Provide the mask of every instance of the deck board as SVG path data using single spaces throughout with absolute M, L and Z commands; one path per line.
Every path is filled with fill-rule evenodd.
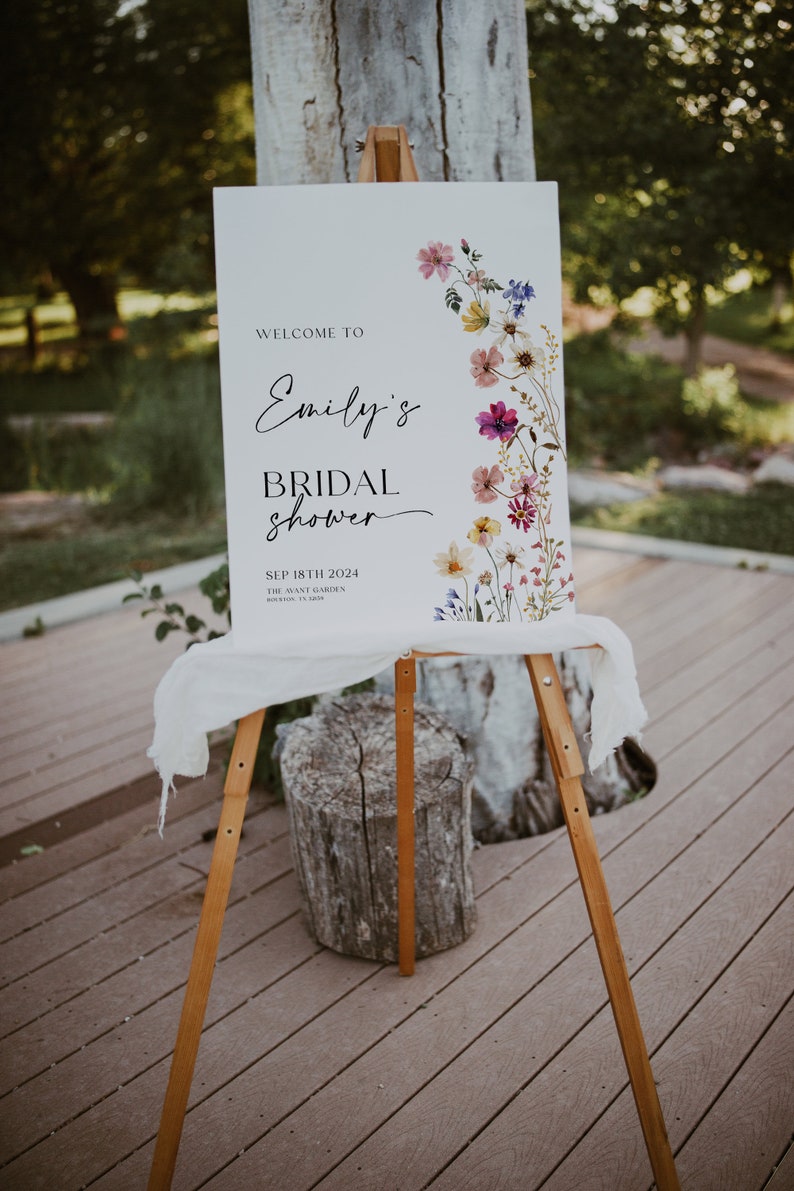
M 473 855 L 479 924 L 465 944 L 420 962 L 413 979 L 400 979 L 392 966 L 338 956 L 314 944 L 303 925 L 283 809 L 255 797 L 237 863 L 174 1186 L 178 1188 L 381 1189 L 646 1189 L 652 1181 L 565 832 L 481 848 Z M 700 1191 L 761 1191 L 784 1152 L 792 1130 L 792 830 L 794 582 L 786 577 L 577 549 L 581 609 L 611 616 L 630 633 L 650 719 L 643 742 L 660 769 L 651 795 L 593 822 L 684 1188 Z M 207 780 L 183 783 L 162 842 L 152 830 L 158 787 L 145 758 L 152 689 L 169 658 L 129 609 L 23 643 L 12 643 L 4 676 L 7 756 L 0 771 L 0 837 L 27 812 L 32 831 L 84 798 L 86 828 L 0 873 L 0 1177 L 9 1189 L 145 1186 L 211 847 L 201 836 L 216 823 L 223 767 L 215 754 Z M 91 808 L 114 781 L 139 782 L 150 803 L 91 822 Z M 120 658 L 130 656 L 129 681 L 108 713 Z M 62 738 L 38 757 L 35 737 L 48 721 Z M 75 652 L 85 660 L 85 681 L 74 682 Z M 770 1187 L 785 1189 L 785 1161 Z

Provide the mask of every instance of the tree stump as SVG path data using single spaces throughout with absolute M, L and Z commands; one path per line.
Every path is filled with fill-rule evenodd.
M 494 843 L 546 832 L 563 825 L 562 809 L 523 657 L 492 655 L 483 657 L 431 658 L 417 664 L 417 691 L 420 698 L 443 714 L 465 740 L 465 747 L 474 764 L 472 803 L 472 831 L 480 843 Z M 590 815 L 612 811 L 654 786 L 656 765 L 635 741 L 627 740 L 593 774 L 588 770 L 583 776 L 583 787 Z M 589 659 L 586 650 L 575 650 L 554 655 L 582 757 L 587 757 L 592 694 Z M 376 677 L 377 690 L 393 690 L 393 671 L 387 670 Z
M 312 716 L 280 727 L 277 750 L 290 822 L 292 848 L 309 928 L 319 943 L 339 952 L 380 960 L 397 960 L 396 759 L 394 702 L 386 696 L 366 694 L 335 698 L 321 705 Z M 470 865 L 471 846 L 470 811 L 472 768 L 456 732 L 439 712 L 417 703 L 415 710 L 416 955 L 425 956 L 461 943 L 474 929 L 476 915 Z

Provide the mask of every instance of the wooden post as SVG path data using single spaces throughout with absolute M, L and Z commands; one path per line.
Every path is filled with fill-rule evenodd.
M 415 968 L 415 850 L 414 815 L 414 695 L 416 688 L 416 663 L 413 656 L 400 659 L 395 665 L 396 795 L 397 809 L 398 926 L 399 972 L 405 976 L 413 975 Z
M 265 711 L 261 709 L 246 716 L 239 723 L 224 789 L 224 797 L 183 1005 L 147 1191 L 167 1191 L 171 1186 L 220 938 Z
M 584 768 L 552 655 L 527 655 L 525 660 L 530 676 L 582 889 L 654 1177 L 659 1191 L 679 1191 L 680 1186 L 622 949 L 581 781 Z

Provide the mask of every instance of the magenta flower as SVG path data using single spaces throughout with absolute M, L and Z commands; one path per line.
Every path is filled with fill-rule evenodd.
M 497 500 L 496 486 L 504 481 L 504 475 L 498 466 L 494 465 L 490 469 L 486 466 L 478 467 L 473 471 L 471 488 L 475 495 L 476 503 L 491 503 Z
M 494 370 L 504 363 L 504 358 L 496 346 L 491 346 L 487 352 L 483 349 L 477 349 L 471 354 L 470 359 L 472 366 L 470 370 L 477 387 L 490 387 L 498 383 L 498 377 Z
M 489 411 L 480 412 L 475 419 L 480 428 L 479 433 L 490 440 L 498 439 L 504 442 L 511 438 L 519 426 L 515 409 L 506 409 L 504 403 L 500 401 L 490 405 Z
M 535 509 L 525 496 L 517 496 L 508 504 L 508 519 L 518 528 L 520 527 L 524 532 L 528 532 L 535 515 Z
M 427 247 L 419 250 L 416 259 L 420 261 L 419 270 L 425 279 L 430 279 L 435 272 L 442 281 L 446 281 L 449 274 L 449 266 L 455 258 L 451 247 L 440 242 L 429 241 Z

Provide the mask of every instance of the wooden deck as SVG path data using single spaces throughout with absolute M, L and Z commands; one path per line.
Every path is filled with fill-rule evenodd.
M 302 924 L 283 808 L 255 794 L 243 839 L 175 1178 L 175 1188 L 355 1191 L 634 1190 L 652 1182 L 568 845 L 563 833 L 481 848 L 474 855 L 479 920 L 475 934 L 460 947 L 420 962 L 415 977 L 401 980 L 393 967 L 339 956 L 314 945 Z M 643 741 L 659 765 L 659 783 L 648 797 L 594 823 L 682 1184 L 689 1191 L 790 1191 L 794 1186 L 794 1153 L 787 1152 L 794 1124 L 794 897 L 792 789 L 794 578 L 580 549 L 575 558 L 582 610 L 609 614 L 631 635 L 651 722 Z M 153 685 L 181 644 L 156 645 L 132 609 L 1 646 L 4 753 L 0 775 L 0 832 L 8 862 L 29 842 L 46 850 L 0 869 L 3 898 L 0 977 L 0 1184 L 8 1189 L 140 1188 L 146 1181 L 211 847 L 201 836 L 217 822 L 222 773 L 216 757 L 207 780 L 182 783 L 162 842 L 154 830 L 156 787 L 146 759 Z

